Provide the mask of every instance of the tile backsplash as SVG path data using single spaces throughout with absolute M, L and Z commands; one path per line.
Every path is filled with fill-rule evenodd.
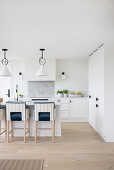
M 55 82 L 53 81 L 28 81 L 28 96 L 31 97 L 54 97 L 55 95 Z

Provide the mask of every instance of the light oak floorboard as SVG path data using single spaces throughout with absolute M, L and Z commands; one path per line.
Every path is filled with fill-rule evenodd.
M 7 143 L 5 137 L 0 137 L 0 159 L 44 159 L 44 170 L 114 170 L 114 143 L 105 143 L 104 141 L 94 130 L 88 123 L 62 123 L 62 136 L 60 137 L 55 137 L 55 142 L 51 144 L 51 137 L 39 137 L 38 143 L 34 143 L 34 138 L 28 138 L 27 136 L 26 143 L 25 145 L 22 137 L 10 137 L 9 140 L 10 143 Z

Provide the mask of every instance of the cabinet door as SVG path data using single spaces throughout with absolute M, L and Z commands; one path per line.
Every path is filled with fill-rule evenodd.
M 90 56 L 89 61 L 89 94 L 92 99 L 94 96 L 94 56 L 92 56 L 94 55 Z
M 95 103 L 94 98 L 89 98 L 89 121 L 91 124 L 95 124 Z
M 104 105 L 100 104 L 98 104 L 98 112 L 97 110 L 98 116 L 98 125 L 97 123 L 98 127 L 98 129 L 102 134 L 103 132 L 103 127 L 104 113 Z
M 95 93 L 94 95 L 95 91 L 94 93 L 95 89 L 94 88 L 95 84 L 94 86 L 95 80 L 94 75 L 95 77 L 94 73 L 95 69 L 94 71 L 94 53 L 91 57 L 90 55 L 89 62 L 89 121 L 92 125 L 97 126 L 97 114 L 95 108 L 96 110 L 95 105 L 96 103 L 95 98 Z
M 98 101 L 103 104 L 104 100 L 104 48 L 102 48 L 98 50 L 94 55 L 94 89 L 95 95 L 94 93 L 95 97 L 96 97 L 100 100 Z
M 65 111 L 62 110 L 61 113 L 61 119 L 64 120 L 66 119 L 67 121 L 69 118 L 69 110 Z
M 88 118 L 88 99 L 86 98 L 77 98 L 75 99 L 71 99 L 70 108 L 70 116 L 71 120 L 73 118 Z

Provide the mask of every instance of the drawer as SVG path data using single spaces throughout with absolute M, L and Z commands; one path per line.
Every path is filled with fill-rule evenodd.
M 70 100 L 68 99 L 63 99 L 65 98 L 61 99 L 61 103 L 64 104 L 69 104 L 70 102 Z
M 67 118 L 68 120 L 69 116 L 69 111 L 61 111 L 61 119 L 66 119 Z
M 65 111 L 63 110 L 69 110 L 69 104 L 62 104 L 61 106 L 61 110 Z

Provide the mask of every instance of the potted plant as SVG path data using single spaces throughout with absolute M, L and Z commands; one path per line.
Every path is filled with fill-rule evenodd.
M 68 97 L 68 90 L 66 88 L 64 91 L 63 89 L 64 97 Z
M 23 98 L 23 95 L 21 94 L 17 95 L 20 97 L 18 98 Z
M 58 90 L 57 93 L 59 96 L 60 97 L 64 96 L 63 95 L 63 91 L 62 90 Z

